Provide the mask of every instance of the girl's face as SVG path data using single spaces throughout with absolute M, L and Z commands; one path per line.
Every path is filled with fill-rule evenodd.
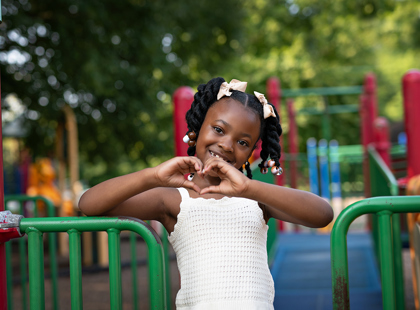
M 196 151 L 197 157 L 205 164 L 207 160 L 213 157 L 218 157 L 231 164 L 238 169 L 249 159 L 260 134 L 260 119 L 257 113 L 250 109 L 245 107 L 239 102 L 226 96 L 211 106 L 207 113 L 203 123 L 197 140 Z

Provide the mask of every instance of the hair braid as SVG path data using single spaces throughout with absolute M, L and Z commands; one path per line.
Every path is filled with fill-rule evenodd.
M 260 169 L 264 167 L 264 163 L 269 157 L 275 161 L 275 166 L 279 167 L 280 165 L 279 160 L 281 156 L 281 147 L 279 142 L 279 138 L 282 134 L 282 130 L 281 126 L 279 122 L 279 116 L 276 110 L 274 109 L 277 118 L 272 117 L 268 117 L 265 121 L 265 126 L 264 131 L 261 138 L 262 142 L 262 149 L 260 155 L 262 161 L 259 165 Z
M 194 96 L 194 100 L 191 106 L 190 110 L 187 111 L 186 118 L 188 128 L 188 132 L 193 131 L 196 133 L 196 139 L 198 139 L 199 132 L 203 123 L 207 112 L 210 107 L 217 99 L 217 95 L 221 85 L 225 81 L 223 78 L 219 77 L 211 80 L 206 84 L 202 84 L 198 86 L 196 94 Z M 194 156 L 196 151 L 196 146 L 190 146 L 187 151 L 188 156 Z

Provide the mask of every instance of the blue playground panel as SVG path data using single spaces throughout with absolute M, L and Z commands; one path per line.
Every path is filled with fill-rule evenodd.
M 280 233 L 277 240 L 277 249 L 271 271 L 275 284 L 275 295 L 274 306 L 276 310 L 328 310 L 332 309 L 331 259 L 330 254 L 330 234 L 321 235 L 308 233 L 292 234 L 286 234 Z M 382 310 L 382 298 L 380 282 L 380 277 L 373 250 L 373 244 L 369 233 L 350 233 L 347 237 L 350 292 L 350 303 L 351 309 L 364 310 Z

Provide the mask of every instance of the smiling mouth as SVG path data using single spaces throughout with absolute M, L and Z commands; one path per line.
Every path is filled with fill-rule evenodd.
M 216 157 L 221 159 L 228 163 L 232 163 L 230 161 L 223 157 L 219 156 L 219 155 L 214 153 L 211 151 L 209 151 L 209 152 L 212 157 Z

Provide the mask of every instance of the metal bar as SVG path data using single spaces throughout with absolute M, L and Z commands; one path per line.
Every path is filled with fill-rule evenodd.
M 71 296 L 71 309 L 74 310 L 83 309 L 82 288 L 82 282 L 81 259 L 81 242 L 80 238 L 81 234 L 78 230 L 74 229 L 70 229 L 68 232 L 69 236 L 69 252 L 70 274 Z
M 58 274 L 57 251 L 57 234 L 55 233 L 48 234 L 49 246 L 50 268 L 52 284 L 52 295 L 53 309 L 55 310 L 59 309 L 59 297 L 58 278 Z M 46 203 L 47 209 L 47 213 L 49 217 L 55 217 L 55 207 L 51 201 L 44 198 L 44 202 Z
M 55 310 L 59 309 L 59 296 L 58 279 L 58 275 L 57 252 L 57 234 L 55 233 L 49 233 L 48 235 L 49 245 L 48 243 L 49 248 L 50 268 L 51 277 L 52 285 L 52 297 L 53 309 Z
M 378 153 L 372 145 L 368 145 L 368 153 L 370 157 L 371 158 L 370 163 L 374 164 L 379 172 L 387 182 L 388 184 L 389 191 L 389 195 L 396 196 L 397 196 L 399 191 L 398 184 L 396 179 L 384 161 L 379 155 Z M 371 194 L 374 195 L 374 193 Z M 376 182 L 371 182 L 374 183 Z
M 319 167 L 320 173 L 321 193 L 321 197 L 327 200 L 328 201 L 330 201 L 330 180 L 329 176 L 328 151 L 328 144 L 326 139 L 321 139 L 319 142 L 318 147 L 318 151 Z
M 28 236 L 28 257 L 32 257 L 29 261 L 29 278 L 30 300 L 30 310 L 41 310 L 45 308 L 44 287 L 44 270 L 43 247 L 42 232 L 41 232 L 35 228 L 30 227 L 30 228 L 24 230 Z
M 122 293 L 121 270 L 120 231 L 114 228 L 112 228 L 107 230 L 108 235 L 109 253 L 109 271 L 110 293 L 110 299 L 111 309 L 116 310 L 122 309 Z
M 59 309 L 59 300 L 58 277 L 58 268 L 56 255 L 57 251 L 57 235 L 54 233 L 48 234 L 50 265 L 50 269 L 52 285 L 52 292 L 51 296 L 53 308 L 55 310 Z M 36 201 L 41 201 L 46 204 L 48 216 L 53 217 L 55 214 L 55 208 L 51 201 L 45 197 L 41 196 L 15 195 L 6 195 L 5 198 L 6 208 L 9 201 L 15 201 L 19 202 L 19 211 L 21 215 L 25 215 L 25 202 L 33 201 L 34 205 L 34 216 L 38 214 L 36 206 Z M 26 283 L 27 279 L 26 270 L 26 241 L 21 237 L 20 243 L 21 255 L 20 253 L 21 271 L 22 278 L 21 278 L 23 309 L 28 309 L 27 300 Z
M 395 285 L 397 309 L 405 309 L 405 298 L 404 279 L 402 253 L 401 228 L 400 230 L 400 214 L 392 214 L 392 224 L 393 246 L 394 268 Z
M 360 108 L 359 109 L 359 105 L 353 104 L 350 104 L 346 105 L 338 105 L 328 106 L 328 108 L 327 109 L 323 108 L 309 107 L 303 108 L 297 111 L 297 115 L 321 115 L 326 113 L 331 114 L 337 114 L 346 113 L 359 112 Z
M 394 270 L 393 253 L 392 240 L 393 242 L 391 227 L 391 211 L 384 211 L 379 213 L 378 214 L 378 221 L 380 234 L 379 235 L 379 242 L 380 262 L 381 276 L 382 290 L 383 310 L 396 310 L 396 304 L 395 283 Z
M 363 90 L 363 86 L 345 86 L 341 87 L 331 87 L 313 88 L 291 89 L 282 89 L 281 97 L 287 97 L 313 96 L 319 96 L 342 95 L 351 95 L 362 94 Z
M 320 185 L 319 187 L 318 170 L 318 163 L 316 142 L 315 138 L 309 138 L 307 141 L 307 155 L 309 175 L 310 191 L 315 194 L 319 196 L 319 191 Z
M 166 305 L 168 310 L 172 309 L 171 308 L 171 283 L 170 270 L 169 253 L 168 238 L 168 234 L 165 228 L 163 226 L 162 229 L 162 240 L 164 252 L 164 256 L 165 276 L 165 281 L 167 290 L 166 291 Z
M 138 309 L 138 303 L 137 292 L 138 288 L 137 281 L 137 265 L 136 244 L 136 234 L 132 232 L 130 232 L 130 247 L 131 261 L 132 281 L 133 309 Z
M 28 276 L 27 275 L 27 257 L 26 246 L 27 246 L 25 238 L 20 238 L 18 241 L 19 247 L 19 251 L 20 273 L 20 279 L 22 291 L 22 298 L 23 308 L 24 310 L 28 309 L 28 299 L 26 285 Z
M 5 263 L 6 269 L 6 273 L 7 287 L 6 285 L 7 291 L 7 297 L 8 305 L 7 303 L 8 310 L 13 310 L 13 288 L 12 273 L 11 256 L 12 250 L 12 246 L 11 241 L 5 243 L 5 259 L 6 265 Z
M 335 223 L 331 233 L 331 257 L 333 300 L 333 310 L 339 310 L 350 309 L 349 297 L 348 274 L 347 247 L 346 237 L 350 224 L 358 217 L 364 214 L 384 212 L 387 211 L 390 213 L 411 213 L 420 211 L 420 196 L 398 196 L 396 197 L 391 196 L 387 197 L 378 197 L 366 199 L 355 203 L 349 206 L 340 213 Z M 384 293 L 388 294 L 389 292 Z
M 55 218 L 25 218 L 20 221 L 20 228 L 23 232 L 31 226 L 44 232 L 65 232 L 71 229 L 75 229 L 81 232 L 86 231 L 105 231 L 111 228 L 119 230 L 129 230 L 140 234 L 147 244 L 149 255 L 149 277 L 151 300 L 150 299 L 151 308 L 156 309 L 166 309 L 166 288 L 164 278 L 165 271 L 163 259 L 163 252 L 161 240 L 150 226 L 144 222 L 135 218 L 123 217 L 116 218 L 98 217 L 59 217 Z

